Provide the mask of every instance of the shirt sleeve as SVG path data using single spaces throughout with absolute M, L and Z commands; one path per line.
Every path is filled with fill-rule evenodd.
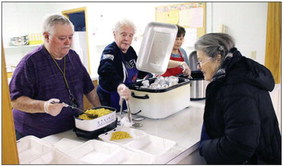
M 83 92 L 85 95 L 89 93 L 90 92 L 95 88 L 91 78 L 85 67 L 83 65 L 82 69 L 83 67 L 83 82 L 84 86 L 83 88 Z
M 35 77 L 34 68 L 35 68 L 31 60 L 30 62 L 29 59 L 25 58 L 23 58 L 17 66 L 14 72 L 11 80 L 9 86 L 10 92 L 10 96 L 11 100 L 14 100 L 18 98 L 19 97 L 24 96 L 31 97 L 32 99 L 34 92 L 34 82 L 35 80 L 34 75 Z
M 117 87 L 120 83 L 123 83 L 123 77 L 122 79 L 119 75 L 119 70 L 118 72 L 115 68 L 115 64 L 114 61 L 110 60 L 101 60 L 100 65 L 98 69 L 98 74 L 100 75 L 100 79 L 99 79 L 101 87 L 102 85 L 103 87 L 103 88 L 109 91 L 115 91 Z
M 123 83 L 123 75 L 124 77 L 123 71 L 122 62 L 113 48 L 109 48 L 104 50 L 101 57 L 100 64 L 98 69 L 99 79 L 99 83 L 105 90 L 110 91 L 116 91 L 117 87 L 120 83 Z
M 184 61 L 188 64 L 186 65 L 190 66 L 189 59 L 189 58 L 186 52 L 183 48 L 180 48 L 180 50 L 184 59 Z
M 77 66 L 77 71 L 78 69 L 77 73 L 78 72 L 80 71 L 81 74 L 80 75 L 82 78 L 83 94 L 85 94 L 85 95 L 92 91 L 95 88 L 92 80 L 87 70 L 81 60 L 78 54 L 73 50 L 71 50 L 70 53 L 72 58 L 72 62 L 73 66 Z M 77 65 L 78 63 L 78 67 Z

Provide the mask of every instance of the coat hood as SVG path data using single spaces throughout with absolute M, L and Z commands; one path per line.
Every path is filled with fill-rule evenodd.
M 213 80 L 220 81 L 226 79 L 228 84 L 243 83 L 247 83 L 268 91 L 272 91 L 274 88 L 275 84 L 273 76 L 269 69 L 268 69 L 264 66 L 253 60 L 245 57 L 241 55 L 241 53 L 235 48 L 234 48 L 229 52 L 233 55 L 227 57 L 222 64 L 220 69 L 217 72 L 213 78 Z

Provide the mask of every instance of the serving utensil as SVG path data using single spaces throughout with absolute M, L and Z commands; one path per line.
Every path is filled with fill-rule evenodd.
M 99 115 L 87 113 L 83 110 L 77 107 L 75 107 L 66 103 L 63 102 L 64 105 L 65 103 L 65 107 L 69 107 L 78 111 L 78 115 L 85 114 L 86 115 L 91 119 L 97 118 L 98 116 Z M 56 102 L 52 101 L 51 104 L 54 104 L 59 103 L 61 102 Z
M 142 123 L 134 122 L 133 122 L 132 118 L 132 114 L 131 113 L 129 103 L 127 99 L 126 102 L 128 113 L 128 119 L 130 123 L 131 123 L 133 127 L 142 127 Z
M 118 120 L 120 120 L 120 125 L 124 127 L 142 127 L 142 123 L 133 122 L 132 117 L 132 116 L 129 105 L 128 100 L 126 100 L 123 98 L 121 98 L 119 102 L 120 106 L 120 112 L 118 116 Z M 124 99 L 126 101 L 127 111 L 127 115 L 126 115 L 122 118 L 123 103 Z
M 94 114 L 87 113 L 83 110 L 79 108 L 73 106 L 65 103 L 67 107 L 71 107 L 71 108 L 76 110 L 80 112 L 78 112 L 79 115 L 83 114 L 87 115 L 90 119 L 93 119 L 98 117 L 98 115 Z

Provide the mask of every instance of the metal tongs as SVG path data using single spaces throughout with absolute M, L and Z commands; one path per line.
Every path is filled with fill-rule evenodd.
M 123 98 L 121 98 L 120 101 L 120 117 L 122 116 L 123 104 L 123 100 L 125 100 L 127 108 L 127 116 L 123 117 L 120 121 L 121 126 L 130 127 L 142 127 L 142 123 L 133 122 L 132 118 L 132 114 L 131 113 L 129 104 L 128 100 L 126 100 Z
M 128 119 L 130 123 L 134 123 L 132 121 L 132 116 L 129 105 L 128 100 L 126 100 L 126 103 L 128 115 Z

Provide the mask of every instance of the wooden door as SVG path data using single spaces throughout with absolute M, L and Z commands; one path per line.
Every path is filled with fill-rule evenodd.
M 6 67 L 4 52 L 3 45 L 2 46 L 2 96 L 2 164 L 7 165 L 15 164 L 19 164 L 18 153 L 17 149 L 15 131 L 13 118 L 12 113 L 12 108 L 10 100 L 10 96 L 7 78 Z
M 281 44 L 282 36 L 281 30 L 282 22 L 282 3 L 280 2 L 269 2 L 268 4 L 267 19 L 267 23 L 266 44 L 266 50 L 265 61 L 265 65 L 272 73 L 276 84 L 279 84 L 281 81 L 281 48 L 282 42 Z

